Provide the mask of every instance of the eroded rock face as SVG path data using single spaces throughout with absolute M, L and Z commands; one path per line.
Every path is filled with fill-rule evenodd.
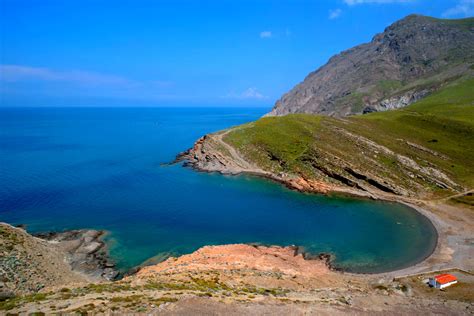
M 400 95 L 391 97 L 374 104 L 367 104 L 363 111 L 363 114 L 367 113 L 374 112 L 384 111 L 397 109 L 405 107 L 421 99 L 429 94 L 432 90 L 428 89 L 424 89 L 419 91 L 411 91 L 407 93 Z
M 411 15 L 391 25 L 382 33 L 375 36 L 371 42 L 357 46 L 332 57 L 326 65 L 311 73 L 299 84 L 277 101 L 269 115 L 284 115 L 292 113 L 311 113 L 335 116 L 343 116 L 365 112 L 389 110 L 406 106 L 418 100 L 446 83 L 456 79 L 461 75 L 473 73 L 471 66 L 474 62 L 474 20 L 463 20 L 467 23 L 451 20 L 442 20 L 416 15 Z
M 52 232 L 37 234 L 37 237 L 47 240 L 66 253 L 68 262 L 73 270 L 84 274 L 96 280 L 114 280 L 119 276 L 119 272 L 114 269 L 115 265 L 108 256 L 107 247 L 101 238 L 105 232 L 94 230 L 74 230 L 62 232 Z

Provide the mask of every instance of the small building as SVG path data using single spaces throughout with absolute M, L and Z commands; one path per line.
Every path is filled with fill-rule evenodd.
M 441 289 L 445 288 L 457 283 L 458 282 L 457 278 L 453 275 L 449 274 L 441 274 L 429 279 L 429 285 L 436 288 Z

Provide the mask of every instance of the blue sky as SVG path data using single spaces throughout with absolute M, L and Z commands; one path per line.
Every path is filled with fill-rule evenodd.
M 415 13 L 445 18 L 462 18 L 474 15 L 474 0 L 252 0 L 230 0 L 200 1 L 185 0 L 155 1 L 97 1 L 0 0 L 0 106 L 191 106 L 195 105 L 224 106 L 270 106 L 284 93 L 325 62 L 334 54 L 361 43 L 370 41 L 373 36 L 395 21 L 411 13 Z

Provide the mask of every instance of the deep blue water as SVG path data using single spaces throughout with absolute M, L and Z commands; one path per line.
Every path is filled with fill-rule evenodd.
M 191 146 L 196 139 L 204 134 L 256 119 L 264 113 L 266 109 L 236 108 L 227 109 L 205 108 L 86 108 L 0 109 L 0 220 L 14 224 L 26 224 L 29 231 L 33 232 L 85 228 L 103 229 L 110 232 L 107 239 L 111 247 L 111 254 L 123 270 L 139 264 L 152 257 L 160 258 L 192 252 L 203 245 L 233 243 L 255 243 L 304 246 L 310 253 L 329 252 L 335 254 L 336 266 L 358 272 L 379 272 L 407 266 L 429 255 L 436 242 L 436 233 L 429 220 L 404 205 L 364 200 L 303 194 L 291 191 L 276 183 L 248 176 L 226 176 L 196 172 L 180 165 L 160 166 L 174 159 L 175 155 Z

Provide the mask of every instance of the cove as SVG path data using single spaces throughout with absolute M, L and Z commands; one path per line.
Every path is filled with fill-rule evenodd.
M 177 153 L 190 147 L 196 139 L 205 134 L 256 119 L 268 109 L 242 108 L 45 108 L 39 109 L 23 108 L 11 109 L 3 108 L 0 114 L 0 220 L 13 224 L 26 224 L 29 232 L 90 228 L 108 230 L 107 240 L 113 257 L 121 269 L 126 270 L 152 258 L 156 261 L 171 256 L 189 253 L 205 245 L 237 243 L 254 243 L 274 245 L 299 245 L 311 254 L 330 253 L 335 256 L 334 266 L 353 272 L 373 273 L 403 268 L 419 262 L 431 253 L 436 245 L 437 237 L 435 229 L 428 219 L 405 205 L 370 200 L 303 194 L 289 190 L 281 185 L 267 180 L 249 176 L 228 176 L 196 172 L 178 165 L 165 166 L 160 163 L 172 161 Z

